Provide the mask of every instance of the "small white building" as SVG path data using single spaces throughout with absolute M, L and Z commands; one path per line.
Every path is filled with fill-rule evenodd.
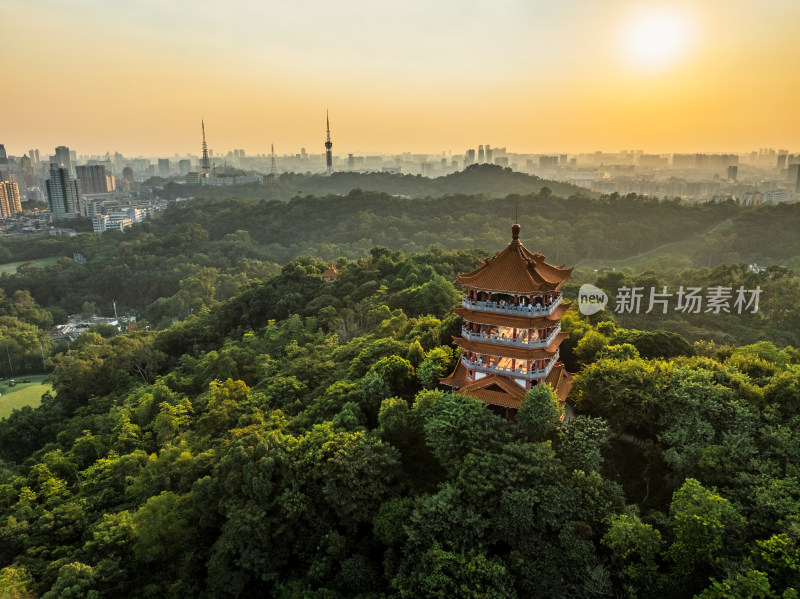
M 127 212 L 118 212 L 104 215 L 98 215 L 93 218 L 93 233 L 100 234 L 106 231 L 115 230 L 122 232 L 133 224 L 132 219 L 128 217 Z

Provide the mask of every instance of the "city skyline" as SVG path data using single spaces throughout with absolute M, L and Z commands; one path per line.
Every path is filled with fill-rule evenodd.
M 20 49 L 14 60 L 6 60 L 6 72 L 21 92 L 7 96 L 3 142 L 12 156 L 64 144 L 88 156 L 117 150 L 125 154 L 159 156 L 198 152 L 198 121 L 206 119 L 209 148 L 244 148 L 248 154 L 267 154 L 272 143 L 292 154 L 303 147 L 311 154 L 324 153 L 324 111 L 330 110 L 333 136 L 340 155 L 350 152 L 461 153 L 486 141 L 520 153 L 615 151 L 625 148 L 654 152 L 740 152 L 759 147 L 800 148 L 800 126 L 795 105 L 800 85 L 790 60 L 800 53 L 800 41 L 792 30 L 800 15 L 800 2 L 773 0 L 733 8 L 720 1 L 658 3 L 611 0 L 602 3 L 567 0 L 556 5 L 510 0 L 492 6 L 450 1 L 435 4 L 410 1 L 398 8 L 358 0 L 339 6 L 307 0 L 288 6 L 272 3 L 156 2 L 147 0 L 114 5 L 81 0 L 66 5 L 50 0 L 0 0 L 5 16 L 2 31 L 8 47 Z

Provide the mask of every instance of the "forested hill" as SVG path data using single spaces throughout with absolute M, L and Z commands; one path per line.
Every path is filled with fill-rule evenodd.
M 248 285 L 232 298 L 159 332 L 139 332 L 107 339 L 89 332 L 53 358 L 55 395 L 0 422 L 0 597 L 369 599 L 414 598 L 492 599 L 618 597 L 797 599 L 800 586 L 800 438 L 800 353 L 763 343 L 745 347 L 694 346 L 672 333 L 625 330 L 608 321 L 592 324 L 569 312 L 562 325 L 573 334 L 562 355 L 580 369 L 573 390 L 579 416 L 564 423 L 553 391 L 545 384 L 529 392 L 515 423 L 508 423 L 477 400 L 447 393 L 436 382 L 458 359 L 450 342 L 461 323 L 447 311 L 460 297 L 449 281 L 476 258 L 463 252 L 405 256 L 376 247 L 367 258 L 340 262 L 341 275 L 332 283 L 323 282 L 324 261 L 300 260 L 287 264 L 279 275 Z
M 329 194 L 344 195 L 357 188 L 369 191 L 377 191 L 397 196 L 414 197 L 441 196 L 447 194 L 483 195 L 490 198 L 504 197 L 509 194 L 537 194 L 546 186 L 554 195 L 565 197 L 580 194 L 590 197 L 600 196 L 584 188 L 569 184 L 546 180 L 496 165 L 475 164 L 462 171 L 436 178 L 390 173 L 335 172 L 330 175 L 284 173 L 274 182 L 268 185 L 257 184 L 241 185 L 230 187 L 188 187 L 182 184 L 168 183 L 158 193 L 166 198 L 184 197 L 188 195 L 198 198 L 225 198 L 232 194 L 249 199 L 275 199 L 286 201 L 298 195 L 314 195 L 323 196 Z
M 447 249 L 499 249 L 507 243 L 515 216 L 522 227 L 523 240 L 530 249 L 544 253 L 552 262 L 573 264 L 585 258 L 619 259 L 700 233 L 735 216 L 744 244 L 718 242 L 718 236 L 709 239 L 708 250 L 697 256 L 699 264 L 715 265 L 737 252 L 744 260 L 785 259 L 800 254 L 800 241 L 794 236 L 772 234 L 777 226 L 788 230 L 800 221 L 800 205 L 770 206 L 747 210 L 729 203 L 689 205 L 676 201 L 661 201 L 635 196 L 605 196 L 597 201 L 579 195 L 564 199 L 546 194 L 510 195 L 499 200 L 472 195 L 448 195 L 435 198 L 409 199 L 356 189 L 343 196 L 303 196 L 284 202 L 239 199 L 199 200 L 175 203 L 159 219 L 138 225 L 122 234 L 110 232 L 100 237 L 85 236 L 69 239 L 29 239 L 0 243 L 0 250 L 7 260 L 24 260 L 59 254 L 71 257 L 73 251 L 81 251 L 90 262 L 120 248 L 117 258 L 120 262 L 153 249 L 170 252 L 188 240 L 215 244 L 234 239 L 225 237 L 244 230 L 248 236 L 225 248 L 226 256 L 235 248 L 247 248 L 249 258 L 257 257 L 281 264 L 302 254 L 332 260 L 342 256 L 353 258 L 365 255 L 375 244 L 407 252 L 426 251 L 432 244 Z M 192 247 L 204 254 L 217 252 L 211 248 Z
M 344 196 L 299 197 L 287 202 L 234 199 L 178 202 L 158 219 L 139 224 L 125 231 L 75 237 L 2 241 L 0 251 L 8 261 L 63 255 L 60 261 L 44 268 L 30 263 L 0 277 L 0 286 L 9 298 L 18 292 L 28 293 L 38 305 L 50 311 L 56 325 L 77 312 L 112 314 L 115 301 L 119 313 L 131 312 L 159 327 L 232 297 L 240 285 L 275 273 L 292 258 L 310 255 L 330 262 L 367 256 L 376 245 L 417 254 L 434 247 L 468 252 L 474 257 L 464 270 L 472 269 L 477 259 L 508 244 L 511 225 L 516 209 L 527 248 L 544 253 L 551 263 L 572 265 L 587 259 L 622 259 L 671 243 L 682 253 L 676 257 L 665 256 L 659 268 L 638 280 L 629 275 L 612 283 L 676 288 L 681 285 L 761 285 L 764 292 L 759 320 L 676 313 L 655 327 L 673 330 L 693 340 L 713 339 L 727 343 L 746 343 L 762 337 L 777 343 L 795 343 L 800 328 L 794 325 L 800 313 L 793 295 L 800 282 L 790 272 L 800 266 L 800 238 L 790 233 L 800 229 L 800 204 L 739 207 L 730 203 L 691 205 L 632 196 L 608 196 L 595 200 L 579 196 L 564 199 L 540 194 L 493 199 L 457 195 L 420 199 L 395 198 L 387 194 L 354 190 Z M 749 276 L 745 265 L 723 269 L 725 262 L 776 265 L 763 275 Z M 641 320 L 626 322 L 629 327 L 649 328 L 653 323 Z M 86 256 L 86 265 L 78 264 L 71 258 L 76 250 Z M 599 275 L 587 269 L 582 282 L 593 282 Z M 701 241 L 686 246 L 686 237 Z M 616 289 L 604 286 L 611 295 Z

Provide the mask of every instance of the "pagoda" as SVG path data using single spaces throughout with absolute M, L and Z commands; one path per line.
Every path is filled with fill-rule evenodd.
M 333 264 L 327 270 L 322 273 L 322 277 L 325 281 L 329 283 L 334 281 L 339 274 L 339 272 Z
M 512 227 L 512 240 L 505 249 L 484 261 L 474 271 L 458 276 L 456 284 L 466 291 L 461 304 L 452 311 L 462 318 L 462 336 L 454 339 L 454 343 L 462 349 L 460 359 L 453 373 L 440 381 L 460 394 L 472 396 L 504 411 L 507 418 L 520 406 L 528 389 L 542 383 L 550 383 L 563 403 L 572 385 L 572 378 L 559 360 L 559 345 L 570 335 L 561 331 L 560 320 L 570 306 L 562 301 L 562 288 L 574 269 L 548 265 L 543 255 L 529 252 L 519 240 L 520 225 L 515 223 Z

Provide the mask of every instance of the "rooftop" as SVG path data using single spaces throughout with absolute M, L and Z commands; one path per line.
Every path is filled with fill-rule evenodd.
M 519 409 L 526 395 L 526 390 L 509 377 L 495 374 L 488 375 L 473 382 L 469 380 L 465 366 L 459 361 L 455 370 L 450 376 L 440 379 L 443 384 L 454 387 L 458 394 L 470 396 L 490 404 L 515 409 Z M 558 362 L 543 382 L 548 384 L 555 390 L 559 401 L 564 402 L 572 387 L 572 375 L 567 372 L 562 363 Z
M 526 249 L 519 239 L 520 225 L 515 223 L 512 227 L 512 240 L 505 249 L 482 262 L 478 268 L 471 272 L 459 275 L 456 282 L 462 287 L 490 292 L 505 293 L 516 295 L 528 295 L 559 290 L 571 275 L 573 269 L 553 266 L 545 262 L 545 257 L 541 254 L 533 253 Z

